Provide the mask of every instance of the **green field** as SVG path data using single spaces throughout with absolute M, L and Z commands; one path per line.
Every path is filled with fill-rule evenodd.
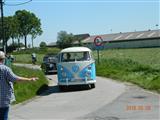
M 19 55 L 14 55 L 15 61 L 17 63 L 25 63 L 32 64 L 32 59 L 31 54 L 17 54 Z M 37 56 L 37 60 L 36 64 L 41 64 L 44 56 L 46 54 L 36 54 Z
M 146 89 L 154 90 L 160 92 L 160 48 L 142 48 L 140 49 L 114 49 L 104 50 L 100 51 L 100 64 L 97 63 L 97 51 L 94 51 L 93 53 L 96 60 L 97 74 L 97 75 L 112 78 L 117 80 L 131 82 L 140 86 Z M 19 55 L 15 55 L 16 59 L 16 62 L 27 63 L 31 63 L 31 55 L 29 54 L 17 54 Z M 41 64 L 44 54 L 37 54 L 38 60 L 38 64 Z
M 100 64 L 97 64 L 97 75 L 107 77 L 112 78 L 116 80 L 131 82 L 140 86 L 146 89 L 154 90 L 158 92 L 160 92 L 160 60 L 159 62 L 160 56 L 160 48 L 148 48 L 144 49 L 120 49 L 108 50 L 100 51 Z M 94 54 L 97 59 L 97 55 L 95 52 Z
M 106 50 L 100 51 L 100 56 L 102 61 L 102 59 L 110 58 L 114 58 L 117 59 L 115 58 L 124 59 L 130 59 L 137 62 L 141 64 L 149 65 L 154 68 L 160 68 L 160 48 L 144 48 L 142 49 L 120 49 Z M 25 54 L 15 54 L 14 56 L 16 60 L 16 62 L 25 63 L 31 63 L 31 54 L 27 54 L 29 53 Z M 38 64 L 42 63 L 42 60 L 45 54 L 47 54 L 48 53 L 44 53 L 42 54 L 37 54 L 37 60 Z M 97 56 L 97 52 L 95 51 L 93 53 L 96 60 Z
M 36 53 L 37 57 L 37 63 L 35 64 L 41 64 L 44 56 L 47 54 L 56 54 L 61 50 L 57 48 L 48 48 L 44 49 L 32 48 L 34 49 L 30 49 L 18 51 L 13 53 L 14 59 L 15 57 L 15 62 L 20 63 L 27 63 L 31 64 L 32 62 L 31 54 L 34 53 Z
M 148 65 L 153 68 L 160 68 L 160 48 L 142 48 L 140 49 L 120 49 L 106 50 L 100 51 L 100 55 L 101 59 L 111 58 L 118 59 L 116 58 L 121 59 L 130 59 L 137 62 L 141 64 Z M 97 53 L 94 52 L 95 57 L 97 58 Z

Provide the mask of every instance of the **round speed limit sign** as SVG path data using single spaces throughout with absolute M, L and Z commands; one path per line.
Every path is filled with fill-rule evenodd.
M 103 44 L 103 39 L 99 36 L 97 36 L 96 38 L 95 36 L 94 43 L 96 46 L 102 46 Z

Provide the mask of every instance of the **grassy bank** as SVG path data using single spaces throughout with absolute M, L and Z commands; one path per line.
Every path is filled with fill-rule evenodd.
M 160 62 L 159 60 L 160 56 L 159 51 L 160 53 L 160 48 L 152 48 L 148 49 L 133 49 L 109 50 L 101 51 L 101 60 L 100 64 L 97 64 L 97 75 L 112 78 L 117 80 L 131 82 L 140 86 L 146 89 L 154 90 L 160 93 Z
M 20 76 L 27 77 L 33 77 L 35 76 L 39 78 L 40 79 L 35 82 L 18 82 L 14 84 L 15 94 L 16 98 L 16 102 L 13 104 L 17 103 L 20 103 L 21 102 L 29 99 L 37 95 L 40 89 L 45 85 L 47 85 L 48 82 L 47 81 L 43 73 L 41 72 L 43 71 L 38 70 L 26 69 L 28 68 L 13 66 L 12 69 L 14 72 L 15 73 Z

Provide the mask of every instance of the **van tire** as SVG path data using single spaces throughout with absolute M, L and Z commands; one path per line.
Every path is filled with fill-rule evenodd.
M 91 88 L 95 88 L 95 84 L 91 84 Z
M 59 84 L 59 89 L 60 91 L 64 91 L 64 86 L 60 85 Z
M 68 90 L 68 86 L 63 85 L 59 85 L 60 92 L 61 91 L 67 91 Z

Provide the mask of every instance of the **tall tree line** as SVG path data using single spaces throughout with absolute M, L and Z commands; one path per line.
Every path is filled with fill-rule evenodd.
M 42 34 L 41 23 L 40 19 L 33 13 L 29 12 L 31 11 L 22 10 L 17 10 L 13 16 L 10 16 L 4 17 L 4 36 L 6 48 L 7 48 L 7 44 L 10 39 L 12 39 L 12 43 L 13 45 L 16 39 L 19 46 L 20 42 L 20 39 L 24 39 L 24 44 L 26 49 L 27 47 L 27 36 L 29 36 L 30 35 L 32 39 L 32 46 L 33 44 L 33 39 L 34 39 L 38 36 Z M 0 21 L 0 39 L 2 42 L 2 26 Z M 0 20 L 1 22 L 1 17 Z

